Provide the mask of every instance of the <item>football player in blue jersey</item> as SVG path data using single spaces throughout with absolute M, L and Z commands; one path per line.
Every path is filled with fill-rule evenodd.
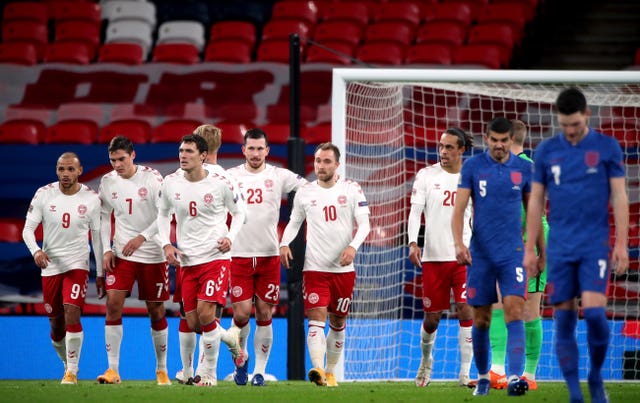
M 527 233 L 529 237 L 526 247 L 524 264 L 529 270 L 539 266 L 531 239 L 541 232 L 540 219 L 545 203 L 545 196 L 549 199 L 548 284 L 549 301 L 554 307 L 555 349 L 559 364 L 568 387 L 571 402 L 583 402 L 578 371 L 579 354 L 575 333 L 578 316 L 578 297 L 580 299 L 588 334 L 587 338 L 590 361 L 588 384 L 592 402 L 608 402 L 600 371 L 609 345 L 609 328 L 605 309 L 607 301 L 606 293 L 611 269 L 622 275 L 629 266 L 628 243 L 629 209 L 625 181 L 625 168 L 621 147 L 613 137 L 607 136 L 588 127 L 590 113 L 585 96 L 578 88 L 572 87 L 562 91 L 556 101 L 557 117 L 561 133 L 541 143 L 535 151 L 532 189 L 527 218 Z M 609 203 L 612 207 L 615 225 L 615 244 L 609 257 Z
M 484 139 L 489 148 L 486 152 L 474 155 L 463 164 L 451 223 L 458 263 L 468 265 L 467 278 L 468 303 L 474 307 L 474 313 L 472 333 L 474 358 L 480 375 L 473 395 L 487 395 L 490 387 L 490 351 L 489 330 L 493 303 L 497 302 L 496 280 L 503 299 L 504 315 L 507 331 L 508 384 L 507 389 L 509 395 L 523 395 L 528 389 L 527 381 L 521 378 L 524 369 L 525 353 L 525 337 L 523 317 L 524 303 L 527 286 L 527 275 L 522 264 L 524 246 L 522 236 L 521 207 L 527 205 L 529 195 L 532 168 L 531 163 L 514 155 L 510 151 L 514 134 L 512 122 L 504 117 L 498 117 L 489 122 Z M 464 207 L 471 197 L 473 201 L 473 229 L 469 249 L 464 245 L 462 235 Z M 544 241 L 538 249 L 544 253 Z

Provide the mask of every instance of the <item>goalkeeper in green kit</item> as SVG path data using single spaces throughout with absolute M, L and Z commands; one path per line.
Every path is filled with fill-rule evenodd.
M 547 280 L 547 274 L 546 269 L 536 277 L 528 279 L 528 293 L 524 308 L 525 334 L 525 369 L 523 377 L 527 382 L 530 390 L 537 390 L 535 376 L 541 352 L 543 332 L 540 311 L 540 307 Z M 505 359 L 507 332 L 504 320 L 504 312 L 500 303 L 493 306 L 493 314 L 490 329 L 490 340 L 492 356 L 492 365 L 490 373 L 491 388 L 504 389 L 507 385 L 507 380 L 505 374 Z M 513 120 L 514 134 L 514 141 L 511 149 L 512 153 L 526 160 L 533 162 L 523 151 L 523 145 L 527 130 L 525 124 L 518 120 Z M 546 243 L 549 227 L 545 216 L 542 216 L 542 222 Z M 526 231 L 524 224 L 526 220 L 524 208 L 522 214 L 523 229 Z

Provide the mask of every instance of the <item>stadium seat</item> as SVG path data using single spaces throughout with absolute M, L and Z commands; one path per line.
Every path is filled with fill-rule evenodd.
M 361 2 L 335 2 L 328 5 L 324 13 L 324 22 L 331 21 L 349 21 L 365 26 L 369 23 L 370 17 L 370 11 L 366 1 Z
M 355 46 L 342 42 L 336 42 L 324 41 L 321 46 L 326 46 L 326 48 L 316 45 L 312 45 L 307 49 L 305 62 L 310 63 L 328 63 L 338 65 L 350 65 L 353 61 Z
M 471 14 L 471 19 L 472 21 L 476 20 L 479 12 L 482 7 L 484 7 L 491 2 L 493 3 L 493 0 L 442 0 L 442 3 L 463 4 L 469 7 Z M 517 0 L 515 1 L 521 1 Z
M 416 38 L 415 42 L 418 44 L 424 43 L 437 44 L 446 44 L 452 50 L 460 46 L 465 42 L 468 30 L 457 23 L 448 21 L 433 21 L 420 26 L 416 33 Z
M 417 3 L 406 1 L 408 2 L 402 2 L 380 3 L 375 9 L 372 20 L 376 23 L 387 22 L 400 22 L 409 26 L 413 29 L 420 25 L 422 19 L 421 10 Z
M 132 119 L 130 120 L 123 120 L 113 121 L 100 129 L 98 140 L 99 143 L 109 143 L 114 136 L 122 135 L 127 137 L 135 144 L 149 143 L 151 136 L 151 126 L 146 120 Z
M 291 122 L 290 104 L 287 97 L 287 102 L 279 102 L 276 104 L 267 106 L 266 115 L 266 121 L 271 124 L 282 124 Z M 299 117 L 302 122 L 312 122 L 316 120 L 317 116 L 317 105 L 313 105 L 303 102 L 299 105 Z
M 436 5 L 435 6 L 435 14 L 432 21 L 450 21 L 458 24 L 463 28 L 467 29 L 471 25 L 472 19 L 471 9 L 469 5 L 465 3 L 441 3 Z
M 98 58 L 98 62 L 109 63 L 117 63 L 129 65 L 138 65 L 143 63 L 143 49 L 139 44 L 133 43 L 106 43 L 100 47 Z
M 261 108 L 252 102 L 243 103 L 239 102 L 231 102 L 220 105 L 220 101 L 218 100 L 213 104 L 208 103 L 205 99 L 206 111 L 207 116 L 214 120 L 229 122 L 252 122 L 257 118 L 260 113 L 259 110 Z
M 105 43 L 135 43 L 141 46 L 143 50 L 143 59 L 146 59 L 152 45 L 152 30 L 147 24 L 137 21 L 126 20 L 122 21 L 117 21 L 110 23 L 107 28 Z
M 502 59 L 501 65 L 508 66 L 515 43 L 513 29 L 510 25 L 501 23 L 483 23 L 472 26 L 469 32 L 467 42 L 469 44 L 492 44 L 501 47 Z
M 315 25 L 318 20 L 318 10 L 313 0 L 299 1 L 290 1 L 287 0 L 281 1 L 275 3 L 272 11 L 271 20 L 289 20 L 302 21 L 311 26 Z
M 99 24 L 101 21 L 101 9 L 99 4 L 92 2 L 60 1 L 53 1 L 48 3 L 50 16 L 57 22 L 71 20 L 76 20 Z
M 476 45 L 463 45 L 456 50 L 454 54 L 454 64 L 463 65 L 477 65 L 492 69 L 498 69 L 503 67 L 501 63 L 502 56 L 500 48 L 498 46 L 494 45 L 474 44 Z
M 151 135 L 151 143 L 158 143 L 169 142 L 178 143 L 183 136 L 192 132 L 200 125 L 204 122 L 188 119 L 173 119 L 164 122 L 153 128 Z
M 47 128 L 43 142 L 46 144 L 63 144 L 67 143 L 74 144 L 92 144 L 97 141 L 98 127 L 94 122 L 77 120 L 69 120 L 57 123 Z
M 0 63 L 7 63 L 23 65 L 33 65 L 38 62 L 36 50 L 35 46 L 31 43 L 13 42 L 7 43 L 0 43 Z
M 156 8 L 154 2 L 141 1 L 119 0 L 110 0 L 102 3 L 102 19 L 106 20 L 110 23 L 118 21 L 125 21 L 130 20 L 137 21 L 141 21 L 147 24 L 154 30 L 156 26 Z
M 537 10 L 539 5 L 539 0 L 491 0 L 491 4 L 504 4 L 502 3 L 510 4 L 517 3 L 517 7 L 523 7 L 525 19 L 530 22 L 535 16 L 537 14 Z
M 43 140 L 45 131 L 45 127 L 41 122 L 33 120 L 11 120 L 0 124 L 0 143 L 5 144 L 40 144 Z
M 301 136 L 303 137 L 306 143 L 311 144 L 318 144 L 331 141 L 331 123 L 326 123 L 313 126 L 308 126 L 303 128 Z
M 47 5 L 34 1 L 27 1 L 23 2 L 13 1 L 7 3 L 2 12 L 2 23 L 4 24 L 13 21 L 21 20 L 22 21 L 27 20 L 42 24 L 46 24 L 49 18 Z
M 55 42 L 48 45 L 45 51 L 43 62 L 48 63 L 64 63 L 71 64 L 86 65 L 90 63 L 92 59 L 92 55 L 88 46 L 85 42 L 74 42 L 68 41 L 59 43 Z
M 413 30 L 411 26 L 402 22 L 390 21 L 384 22 L 373 23 L 367 26 L 365 33 L 365 43 L 391 43 L 403 46 L 404 47 L 408 46 L 413 40 Z
M 23 242 L 22 235 L 24 224 L 24 220 L 15 219 L 7 218 L 2 218 L 0 221 L 0 242 L 21 243 Z
M 525 6 L 520 3 L 492 3 L 481 9 L 478 15 L 478 24 L 495 23 L 506 23 L 512 26 L 514 35 L 514 39 L 516 42 L 520 42 L 527 22 L 525 14 Z
M 401 46 L 392 44 L 383 44 L 379 43 L 367 44 L 366 43 L 356 49 L 356 58 L 366 63 L 384 65 L 401 65 L 404 59 L 404 51 Z
M 167 43 L 189 43 L 195 46 L 198 52 L 202 52 L 204 50 L 205 40 L 205 32 L 204 27 L 200 22 L 194 21 L 168 21 L 161 24 L 158 29 L 158 39 L 156 45 Z
M 427 64 L 450 65 L 452 62 L 452 53 L 451 49 L 448 45 L 439 43 L 420 43 L 408 47 L 404 63 L 407 64 Z
M 221 130 L 222 134 L 222 140 L 224 144 L 244 144 L 244 135 L 252 126 L 242 123 L 220 122 L 215 125 Z
M 204 60 L 211 62 L 242 63 L 240 64 L 250 63 L 252 60 L 252 45 L 248 44 L 247 42 L 234 39 L 227 40 L 218 40 L 214 42 L 210 42 L 207 46 L 205 53 Z
M 312 33 L 309 26 L 305 22 L 289 20 L 271 20 L 263 27 L 261 39 L 263 43 L 267 41 L 277 40 L 275 41 L 289 40 L 289 35 L 293 33 L 297 34 L 302 38 L 310 38 Z
M 359 45 L 363 39 L 363 29 L 361 24 L 350 21 L 325 21 L 316 25 L 314 32 L 314 41 L 324 44 L 327 42 L 343 42 L 353 47 Z
M 231 40 L 239 42 L 244 42 L 252 48 L 255 46 L 256 40 L 256 26 L 252 23 L 248 21 L 221 21 L 211 26 L 209 39 L 210 43 L 221 41 L 226 41 Z
M 152 61 L 155 62 L 173 63 L 180 64 L 194 64 L 199 62 L 199 53 L 197 47 L 190 43 L 160 43 L 155 46 L 153 50 Z
M 290 125 L 287 121 L 287 123 L 269 123 L 261 126 L 262 130 L 266 133 L 268 137 L 268 141 L 270 145 L 277 144 L 286 145 L 290 136 Z
M 32 44 L 35 47 L 38 59 L 41 60 L 44 54 L 44 50 L 48 42 L 48 29 L 46 24 L 33 21 L 19 21 L 2 22 L 2 43 L 24 42 Z
M 258 47 L 256 61 L 265 62 L 272 62 L 288 64 L 290 59 L 289 40 L 270 40 L 261 43 Z M 301 56 L 303 53 L 302 41 L 301 42 Z
M 61 21 L 55 24 L 55 43 L 68 42 L 84 42 L 88 47 L 89 53 L 92 59 L 100 43 L 100 24 L 92 22 L 71 20 Z

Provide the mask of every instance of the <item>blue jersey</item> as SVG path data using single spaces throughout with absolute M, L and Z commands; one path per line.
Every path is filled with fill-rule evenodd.
M 470 251 L 473 259 L 479 258 L 489 260 L 493 262 L 502 262 L 513 258 L 515 253 L 523 253 L 521 211 L 523 200 L 523 195 L 530 192 L 532 166 L 530 162 L 518 157 L 511 153 L 508 160 L 504 163 L 500 163 L 494 160 L 487 151 L 467 159 L 462 166 L 459 188 L 470 189 L 473 202 L 473 215 L 472 236 L 470 244 Z
M 575 146 L 569 143 L 562 133 L 541 143 L 535 151 L 535 158 L 533 180 L 545 186 L 550 207 L 548 218 L 550 229 L 548 240 L 548 253 L 562 253 L 566 256 L 583 256 L 595 247 L 609 248 L 609 232 L 608 209 L 610 194 L 609 179 L 613 177 L 624 177 L 625 171 L 622 151 L 617 141 L 590 128 L 588 134 Z

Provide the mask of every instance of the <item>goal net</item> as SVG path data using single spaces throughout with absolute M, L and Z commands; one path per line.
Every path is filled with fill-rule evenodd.
M 421 270 L 409 263 L 406 233 L 412 183 L 418 170 L 438 160 L 437 143 L 442 131 L 455 125 L 473 134 L 475 147 L 468 155 L 484 151 L 483 135 L 487 121 L 497 116 L 523 120 L 530 131 L 525 147 L 530 156 L 538 143 L 559 131 L 553 106 L 560 89 L 573 84 L 584 91 L 591 109 L 590 126 L 618 138 L 625 155 L 630 203 L 630 234 L 629 243 L 631 267 L 627 276 L 611 277 L 607 312 L 610 318 L 611 342 L 602 376 L 609 380 L 640 379 L 640 286 L 638 261 L 640 198 L 640 72 L 558 72 L 548 71 L 335 69 L 333 75 L 332 120 L 332 138 L 344 153 L 340 173 L 360 183 L 370 204 L 372 233 L 356 256 L 357 281 L 348 324 L 344 360 L 344 378 L 348 380 L 405 379 L 414 378 L 420 361 L 420 328 L 423 317 L 421 294 Z M 433 351 L 434 363 L 432 379 L 458 379 L 459 364 L 457 312 L 453 303 L 452 308 L 443 314 Z M 552 310 L 545 297 L 543 303 L 543 349 L 537 373 L 538 380 L 562 380 L 553 349 Z M 587 376 L 588 360 L 585 324 L 580 319 L 578 333 L 581 359 L 580 375 L 583 380 Z M 472 364 L 472 379 L 478 374 Z

